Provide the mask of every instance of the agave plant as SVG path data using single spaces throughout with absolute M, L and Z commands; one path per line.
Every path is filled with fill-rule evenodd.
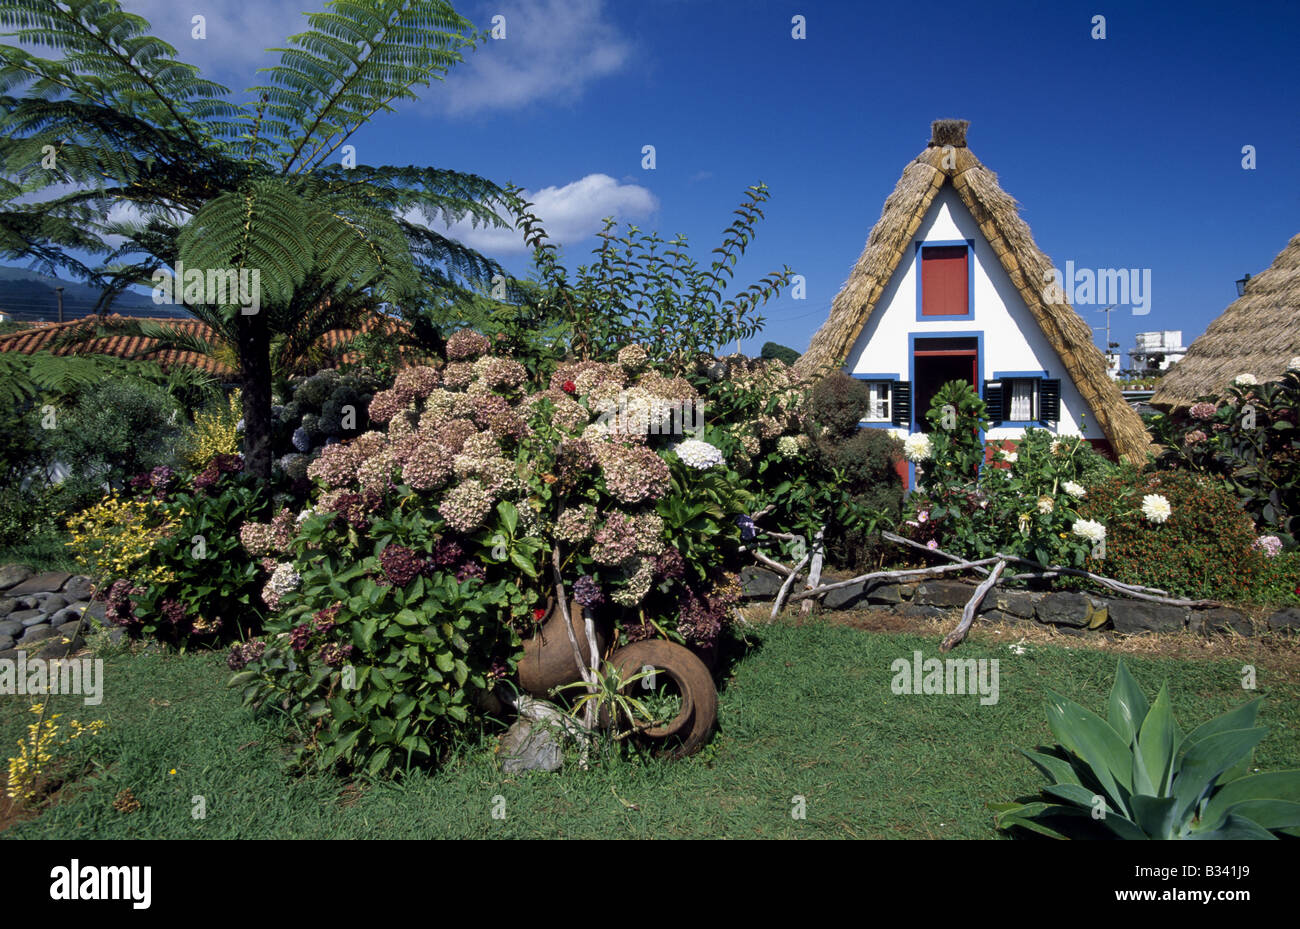
M 1046 799 L 990 805 L 1000 830 L 1019 826 L 1054 838 L 1189 839 L 1272 839 L 1277 833 L 1300 837 L 1300 769 L 1248 775 L 1253 751 L 1268 731 L 1254 725 L 1262 699 L 1256 699 L 1205 723 L 1184 736 L 1172 714 L 1167 683 L 1151 705 L 1121 660 L 1109 699 L 1107 720 L 1050 690 L 1047 711 L 1049 727 L 1060 744 L 1048 751 L 1022 752 L 1053 782 L 1043 790 Z

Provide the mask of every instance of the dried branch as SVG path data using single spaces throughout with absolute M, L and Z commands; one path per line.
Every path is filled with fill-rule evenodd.
M 978 608 L 988 591 L 995 585 L 1007 564 L 1006 560 L 1000 560 L 986 579 L 980 583 L 963 609 L 962 617 L 959 624 L 943 641 L 940 646 L 940 652 L 947 652 L 964 639 L 975 618 Z
M 811 554 L 805 554 L 801 561 L 796 565 L 794 569 L 787 578 L 780 589 L 773 605 L 769 621 L 774 621 L 779 613 L 792 585 L 798 576 L 803 566 L 809 562 Z
M 875 572 L 858 576 L 847 580 L 821 585 L 815 589 L 802 591 L 790 597 L 791 601 L 820 596 L 828 591 L 845 587 L 861 582 L 879 580 L 900 580 L 938 575 L 967 570 L 981 570 L 982 566 L 992 564 L 998 561 L 997 556 L 975 561 L 962 561 L 958 564 L 942 565 L 925 568 Z

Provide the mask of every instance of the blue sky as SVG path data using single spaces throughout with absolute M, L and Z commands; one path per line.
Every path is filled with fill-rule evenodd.
M 804 349 L 855 261 L 901 171 L 925 146 L 933 118 L 968 118 L 970 147 L 1018 201 L 1039 245 L 1059 267 L 1152 269 L 1150 314 L 1112 313 L 1113 339 L 1130 348 L 1135 331 L 1181 328 L 1189 342 L 1235 297 L 1234 280 L 1263 270 L 1300 227 L 1299 3 L 943 2 L 916 4 L 791 0 L 461 0 L 456 8 L 481 26 L 504 14 L 507 37 L 486 45 L 415 102 L 363 129 L 353 140 L 362 163 L 426 164 L 474 172 L 528 189 L 572 268 L 588 258 L 601 217 L 610 214 L 664 234 L 686 233 L 702 261 L 718 243 L 746 186 L 763 180 L 772 192 L 756 242 L 737 270 L 740 286 L 786 264 L 807 279 L 806 300 L 783 298 L 766 306 L 765 339 Z M 253 70 L 274 60 L 258 50 L 305 26 L 301 11 L 320 8 L 320 0 L 208 0 L 203 8 L 170 0 L 124 0 L 209 76 L 237 89 L 259 82 Z M 463 238 L 523 274 L 528 257 L 514 237 L 467 229 Z M 190 16 L 207 15 L 207 40 L 190 39 Z M 656 146 L 657 169 L 642 170 L 642 145 Z M 793 40 L 791 19 L 806 16 L 807 39 Z M 1256 169 L 1241 166 L 1245 145 L 1256 147 Z M 1091 38 L 1097 13 L 1105 16 L 1106 39 Z M 1080 308 L 1091 325 L 1104 325 L 1102 313 Z

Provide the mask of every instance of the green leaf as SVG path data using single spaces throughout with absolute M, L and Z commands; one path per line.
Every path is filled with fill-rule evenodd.
M 1183 816 L 1193 809 L 1213 783 L 1224 771 L 1251 753 L 1268 732 L 1264 727 L 1250 729 L 1232 730 L 1211 735 L 1195 743 L 1184 755 L 1174 782 L 1174 794 L 1178 801 L 1178 816 Z
M 1176 837 L 1175 828 L 1177 821 L 1175 814 L 1177 806 L 1176 798 L 1169 796 L 1157 797 L 1146 795 L 1134 795 L 1131 800 L 1134 821 L 1148 837 L 1155 839 L 1171 839 Z
M 1237 804 L 1265 801 L 1274 801 L 1295 804 L 1300 802 L 1300 770 L 1286 770 L 1284 771 L 1259 773 L 1234 780 L 1223 785 L 1212 794 L 1201 815 L 1201 824 L 1206 828 L 1218 828 Z
M 1173 777 L 1176 746 L 1174 739 L 1173 719 L 1167 683 L 1161 688 L 1154 704 L 1148 713 L 1142 725 L 1140 735 L 1134 748 L 1139 764 L 1135 764 L 1135 772 L 1140 768 L 1143 780 L 1140 785 L 1136 776 L 1134 782 L 1134 792 L 1163 797 L 1168 795 Z
M 1132 760 L 1128 747 L 1114 730 L 1096 714 L 1052 691 L 1048 691 L 1047 711 L 1049 727 L 1061 744 L 1085 761 L 1116 807 L 1124 814 L 1129 813 L 1123 803 L 1120 787 L 1131 794 L 1132 788 Z
M 1148 702 L 1137 683 L 1121 658 L 1118 664 L 1116 674 L 1108 702 L 1108 720 L 1110 725 L 1127 744 L 1131 744 L 1139 731 L 1148 711 Z
M 452 653 L 448 651 L 438 652 L 435 658 L 435 662 L 439 670 L 445 673 L 451 673 L 455 667 L 455 659 Z
M 510 536 L 514 536 L 516 532 L 518 524 L 519 516 L 517 508 L 510 501 L 500 501 L 497 506 L 498 512 Z

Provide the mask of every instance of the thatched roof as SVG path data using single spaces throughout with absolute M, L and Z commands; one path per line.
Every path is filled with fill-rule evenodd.
M 1300 234 L 1296 234 L 1277 256 L 1269 268 L 1246 282 L 1243 295 L 1232 303 L 1188 349 L 1187 353 L 1161 380 L 1151 403 L 1174 408 L 1192 404 L 1199 396 L 1218 393 L 1238 374 L 1252 374 L 1262 382 L 1276 380 L 1284 374 L 1291 359 L 1300 355 Z
M 795 365 L 806 374 L 824 367 L 842 367 L 847 354 L 875 310 L 885 288 L 906 254 L 936 195 L 945 184 L 951 184 L 974 219 L 1062 363 L 1117 455 L 1140 462 L 1151 439 L 1138 415 L 1125 401 L 1107 371 L 1104 355 L 1094 344 L 1091 330 L 1066 302 L 1047 302 L 1044 288 L 1052 262 L 1038 249 L 1014 199 L 1002 190 L 994 173 L 984 166 L 966 146 L 967 120 L 936 120 L 929 145 L 905 170 L 885 205 L 847 282 L 834 299 L 828 321 L 815 333 L 808 350 Z

